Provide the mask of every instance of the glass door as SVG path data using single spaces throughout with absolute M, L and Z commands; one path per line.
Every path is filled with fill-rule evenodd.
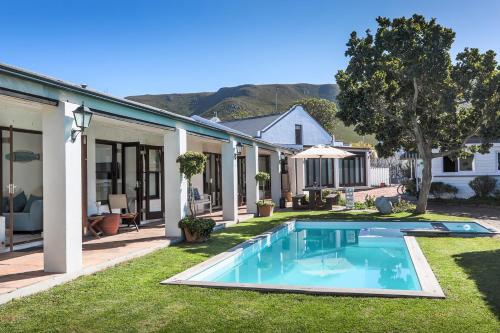
M 122 164 L 123 172 L 122 193 L 126 193 L 130 211 L 140 213 L 140 218 L 142 221 L 142 200 L 138 199 L 142 197 L 142 167 L 140 151 L 140 146 L 138 142 L 131 143 L 122 143 Z
M 203 175 L 203 193 L 211 195 L 212 205 L 213 208 L 220 208 L 222 205 L 222 179 L 221 158 L 221 154 L 211 153 L 206 153 L 207 161 Z
M 163 218 L 164 208 L 164 199 L 163 161 L 163 147 L 159 146 L 143 146 L 144 165 L 143 176 L 144 181 L 142 189 L 144 194 L 144 199 L 145 215 L 146 219 L 156 219 Z

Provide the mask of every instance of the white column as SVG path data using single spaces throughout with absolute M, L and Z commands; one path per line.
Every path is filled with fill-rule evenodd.
M 304 159 L 296 159 L 297 163 L 296 167 L 297 177 L 297 192 L 298 194 L 302 194 L 304 193 L 303 189 L 305 188 L 305 174 Z
M 223 177 L 222 182 L 222 194 L 223 216 L 223 220 L 233 221 L 237 221 L 238 217 L 237 192 L 237 161 L 234 154 L 235 152 L 236 142 L 233 138 L 227 143 L 223 143 L 222 148 L 222 173 Z
M 165 197 L 165 228 L 166 236 L 173 237 L 182 237 L 181 229 L 178 228 L 178 222 L 187 215 L 188 210 L 187 193 L 187 181 L 183 175 L 179 172 L 179 165 L 176 161 L 178 156 L 186 152 L 187 146 L 187 135 L 184 129 L 177 128 L 176 130 L 167 132 L 164 136 L 164 175 Z
M 259 147 L 255 144 L 250 147 L 246 146 L 246 198 L 247 212 L 255 214 L 257 211 L 256 202 L 260 199 L 258 198 L 259 192 L 258 184 L 254 177 L 258 172 L 258 153 Z
M 365 178 L 366 184 L 367 186 L 371 186 L 371 168 L 370 157 L 370 153 L 368 150 L 365 154 L 366 162 L 365 166 L 366 176 L 366 180 Z
M 42 120 L 43 142 L 43 194 L 44 200 L 43 204 L 44 254 L 44 268 L 45 272 L 69 273 L 76 272 L 82 268 L 82 209 L 81 144 L 79 135 L 75 143 L 71 142 L 71 131 L 74 121 L 72 112 L 78 105 L 60 101 L 58 108 L 54 110 L 43 112 Z
M 96 198 L 96 149 L 95 136 L 92 134 L 91 129 L 87 133 L 87 186 L 88 196 L 87 201 L 88 211 L 88 215 L 91 215 L 97 213 Z
M 340 186 L 340 163 L 341 163 L 339 159 L 334 159 L 334 186 L 335 188 L 339 188 Z
M 288 174 L 290 186 L 290 191 L 291 191 L 293 195 L 297 194 L 296 172 L 295 164 L 296 160 L 296 159 L 291 158 L 290 154 L 288 157 Z
M 278 151 L 272 151 L 270 157 L 271 181 L 271 197 L 277 206 L 282 195 L 281 188 L 281 168 L 280 157 L 281 153 Z

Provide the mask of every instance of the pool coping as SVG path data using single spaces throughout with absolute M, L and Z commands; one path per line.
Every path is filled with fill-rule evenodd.
M 226 289 L 238 289 L 251 290 L 263 292 L 298 293 L 302 294 L 325 295 L 351 296 L 401 298 L 405 297 L 432 298 L 437 298 L 442 299 L 446 297 L 440 286 L 438 281 L 417 242 L 415 237 L 411 236 L 403 236 L 405 242 L 415 269 L 422 290 L 406 290 L 384 289 L 358 288 L 338 288 L 289 285 L 263 284 L 247 283 L 232 283 L 201 281 L 192 281 L 188 279 L 194 275 L 199 273 L 223 260 L 241 253 L 243 249 L 257 242 L 264 241 L 269 241 L 272 234 L 282 228 L 289 227 L 294 224 L 297 220 L 292 220 L 283 223 L 267 231 L 237 245 L 232 248 L 169 278 L 160 283 L 164 285 L 182 285 L 211 288 Z

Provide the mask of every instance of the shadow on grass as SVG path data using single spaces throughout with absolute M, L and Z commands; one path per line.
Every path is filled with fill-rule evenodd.
M 496 251 L 473 252 L 457 254 L 453 256 L 454 259 L 459 266 L 462 267 L 469 277 L 474 280 L 479 290 L 482 294 L 483 298 L 491 309 L 498 319 L 500 319 L 500 250 L 494 250 Z
M 211 239 L 207 242 L 200 244 L 194 244 L 182 243 L 177 246 L 188 252 L 203 255 L 207 257 L 215 255 L 232 247 L 252 237 L 262 233 L 282 223 L 293 219 L 307 221 L 329 220 L 342 221 L 420 221 L 424 222 L 433 220 L 422 215 L 418 215 L 409 213 L 405 213 L 386 215 L 382 215 L 377 212 L 372 212 L 340 211 L 335 212 L 329 211 L 285 211 L 276 213 L 273 217 L 259 218 L 255 218 L 229 227 L 213 234 Z

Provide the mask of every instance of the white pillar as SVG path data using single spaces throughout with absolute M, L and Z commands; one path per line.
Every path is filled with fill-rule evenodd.
M 288 157 L 288 177 L 290 185 L 289 191 L 291 191 L 293 195 L 297 194 L 296 172 L 295 163 L 296 163 L 296 159 L 291 158 L 291 154 Z
M 298 194 L 302 194 L 304 193 L 303 189 L 305 188 L 305 174 L 304 159 L 296 159 L 297 163 L 296 167 L 297 177 L 297 192 Z
M 335 188 L 339 188 L 340 186 L 340 163 L 341 163 L 339 159 L 334 159 L 334 186 Z
M 97 214 L 96 197 L 96 147 L 95 136 L 91 132 L 91 128 L 87 134 L 87 186 L 88 196 L 87 201 L 88 211 L 88 215 Z
M 178 226 L 178 222 L 185 217 L 188 211 L 187 192 L 187 181 L 183 175 L 179 172 L 179 165 L 176 161 L 178 156 L 186 152 L 187 146 L 187 135 L 184 129 L 177 128 L 176 130 L 167 132 L 164 136 L 164 182 L 165 192 L 165 228 L 166 236 L 173 237 L 181 237 L 182 233 Z
M 281 168 L 280 157 L 281 153 L 278 151 L 272 151 L 270 157 L 271 181 L 271 197 L 277 206 L 282 195 L 281 188 Z
M 58 108 L 54 110 L 43 112 L 42 120 L 43 142 L 43 194 L 44 200 L 43 204 L 44 254 L 44 268 L 45 272 L 69 273 L 76 272 L 82 268 L 82 209 L 81 144 L 79 135 L 75 143 L 71 142 L 71 131 L 74 121 L 73 112 L 79 105 L 64 102 L 60 102 Z
M 223 177 L 222 182 L 222 194 L 223 216 L 223 220 L 233 221 L 237 221 L 238 217 L 237 192 L 237 161 L 234 154 L 235 152 L 236 142 L 233 138 L 227 143 L 223 143 L 222 148 L 222 173 Z
M 255 214 L 257 211 L 256 202 L 260 199 L 258 198 L 259 192 L 258 184 L 254 177 L 258 172 L 258 153 L 259 147 L 255 144 L 250 147 L 246 146 L 246 198 L 247 212 Z
M 365 182 L 366 180 L 366 186 L 371 186 L 371 168 L 370 157 L 370 153 L 368 150 L 365 154 L 366 163 L 365 165 L 366 177 Z

